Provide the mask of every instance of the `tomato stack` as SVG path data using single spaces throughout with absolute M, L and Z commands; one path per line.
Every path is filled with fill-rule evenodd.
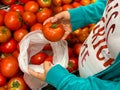
M 43 22 L 48 18 L 62 11 L 68 10 L 74 8 L 87 5 L 92 3 L 96 1 L 94 0 L 0 0 L 1 5 L 0 6 L 0 90 L 12 90 L 11 87 L 18 88 L 17 90 L 30 90 L 30 89 L 26 84 L 23 78 L 23 72 L 20 70 L 18 62 L 19 48 L 19 43 L 26 34 L 35 30 L 42 30 L 43 28 Z M 78 28 L 75 32 L 73 32 L 68 36 L 66 40 L 68 43 L 68 47 L 69 63 L 67 68 L 69 72 L 73 72 L 77 70 L 78 68 L 78 57 L 80 49 L 80 48 L 82 44 L 88 36 L 95 24 L 91 24 L 82 28 Z M 48 55 L 50 54 L 43 52 L 40 52 L 35 55 L 34 56 L 30 63 L 37 64 L 35 63 L 40 64 L 44 62 L 45 59 L 52 62 L 52 58 L 53 54 Z M 52 51 L 52 50 L 50 45 L 47 45 L 44 47 L 44 51 L 47 50 Z M 60 35 L 62 34 L 58 34 L 56 35 Z M 44 61 L 41 61 L 39 60 L 43 60 Z

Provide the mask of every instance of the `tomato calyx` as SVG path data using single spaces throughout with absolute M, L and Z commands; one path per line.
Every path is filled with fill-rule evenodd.
M 58 25 L 54 23 L 51 25 L 51 28 L 57 28 Z
M 5 27 L 2 31 L 3 34 L 6 34 L 6 30 Z
M 17 81 L 14 81 L 12 85 L 12 88 L 18 88 L 20 85 L 21 84 Z

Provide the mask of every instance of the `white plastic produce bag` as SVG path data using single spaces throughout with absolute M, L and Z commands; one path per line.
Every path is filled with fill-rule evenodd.
M 54 65 L 59 64 L 66 68 L 68 64 L 68 49 L 67 42 L 65 40 L 61 40 L 57 42 L 51 42 L 45 39 L 41 31 L 39 30 L 35 31 L 34 31 L 27 34 L 21 41 L 19 45 L 20 47 L 20 53 L 18 59 L 20 68 L 24 73 L 24 78 L 29 87 L 33 90 L 41 90 L 41 88 L 45 86 L 46 84 L 47 86 L 47 83 L 40 80 L 30 75 L 28 71 L 28 66 L 34 70 L 38 72 L 42 72 L 42 73 L 44 72 L 43 65 L 44 64 L 38 65 L 34 65 L 29 63 L 31 56 L 32 56 L 41 51 L 46 44 L 50 44 L 52 48 L 53 54 L 53 63 Z

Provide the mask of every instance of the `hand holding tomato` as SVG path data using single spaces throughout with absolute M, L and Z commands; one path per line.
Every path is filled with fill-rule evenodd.
M 60 24 L 62 24 L 63 28 L 65 32 L 63 37 L 62 38 L 62 39 L 66 39 L 67 37 L 72 31 L 70 20 L 70 16 L 68 11 L 64 11 L 62 12 L 61 12 L 52 17 L 49 18 L 44 21 L 43 25 L 44 25 L 49 22 Z M 58 33 L 58 35 L 59 35 L 59 34 Z

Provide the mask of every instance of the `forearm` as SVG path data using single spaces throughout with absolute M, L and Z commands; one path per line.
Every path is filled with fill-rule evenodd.
M 58 89 L 56 90 L 111 90 L 109 89 L 114 90 L 119 90 L 120 86 L 120 82 L 116 82 L 101 80 L 97 78 L 93 77 L 89 77 L 85 79 L 86 78 L 81 78 L 74 75 L 70 73 L 65 69 L 59 65 L 58 65 L 54 67 L 48 72 L 46 79 L 46 82 L 52 85 Z
M 91 4 L 87 6 L 82 6 L 78 8 L 76 8 L 69 10 L 71 23 L 72 25 L 72 29 L 73 31 L 80 27 L 82 27 L 92 23 L 97 23 L 100 19 L 101 18 L 107 2 L 107 0 L 99 0 L 95 3 Z

